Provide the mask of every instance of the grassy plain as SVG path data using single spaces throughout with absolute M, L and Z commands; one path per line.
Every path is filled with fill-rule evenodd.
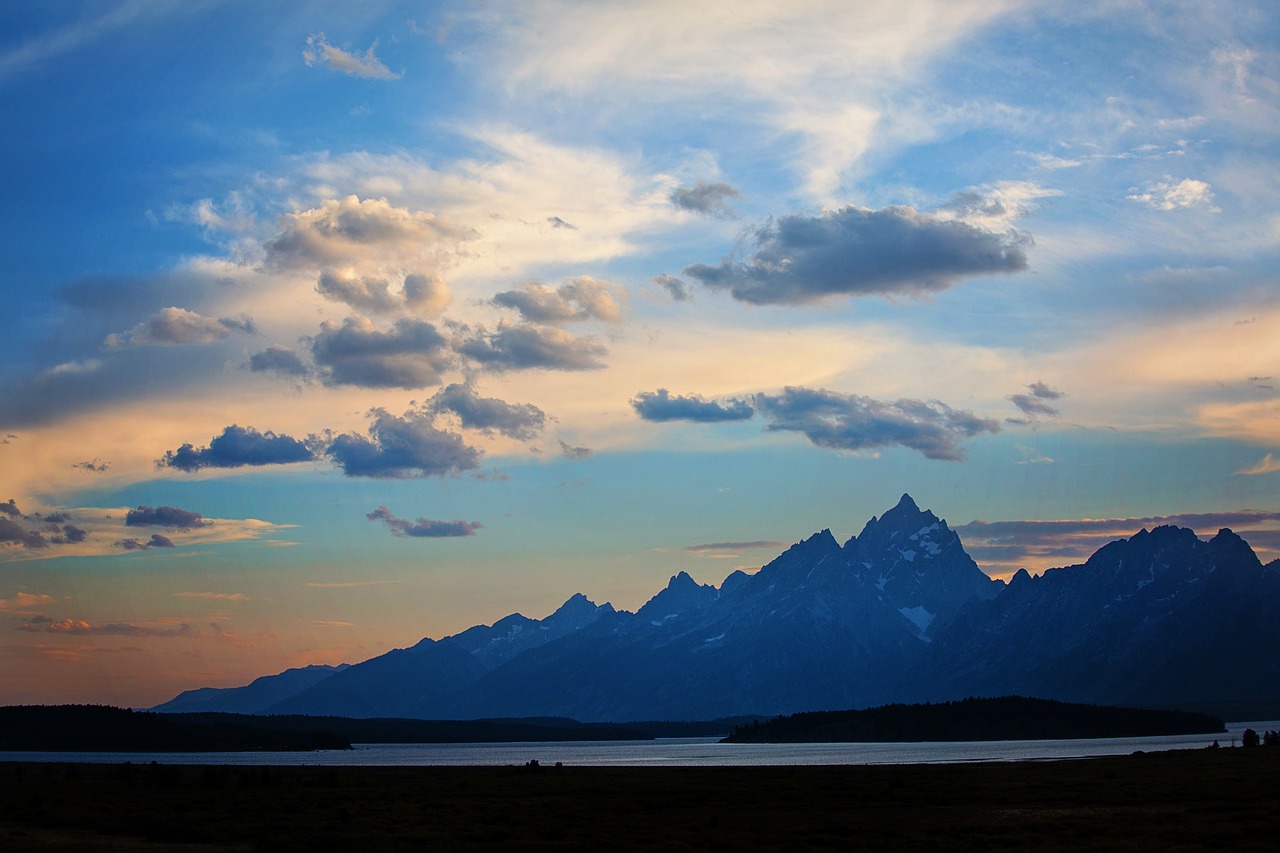
M 62 851 L 453 850 L 971 850 L 1108 851 L 1275 850 L 1280 828 L 1280 750 L 1226 748 L 1040 763 L 817 767 L 682 768 L 502 767 L 479 768 L 237 767 L 149 765 L 53 765 L 0 763 L 0 849 L 8 851 Z

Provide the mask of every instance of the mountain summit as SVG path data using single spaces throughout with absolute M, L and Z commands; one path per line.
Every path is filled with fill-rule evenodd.
M 1280 647 L 1280 571 L 1261 565 L 1246 542 L 1227 529 L 1206 542 L 1185 528 L 1161 527 L 1106 545 L 1084 564 L 1052 570 L 1037 578 L 1021 571 L 1008 586 L 983 574 L 947 523 L 906 496 L 842 545 L 825 529 L 796 544 L 753 574 L 735 571 L 717 589 L 681 572 L 634 614 L 575 595 L 542 621 L 515 614 L 456 635 L 387 653 L 352 666 L 258 679 L 253 689 L 190 691 L 155 710 L 202 710 L 437 719 L 563 715 L 582 720 L 707 719 L 740 714 L 774 714 L 1011 693 L 1066 700 L 1154 705 L 1244 699 L 1280 699 L 1280 672 L 1271 652 Z

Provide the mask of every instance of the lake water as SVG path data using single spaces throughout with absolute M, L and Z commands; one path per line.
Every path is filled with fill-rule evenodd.
M 1227 734 L 1064 740 L 847 744 L 719 744 L 716 738 L 672 738 L 649 741 L 623 741 L 469 744 L 359 744 L 351 751 L 190 753 L 0 752 L 0 762 L 163 763 L 170 764 L 356 766 L 448 766 L 519 765 L 535 759 L 544 767 L 560 762 L 567 766 L 717 766 L 921 764 L 990 761 L 1041 761 L 1207 747 L 1216 740 L 1225 748 L 1238 743 L 1246 727 L 1257 731 L 1280 730 L 1280 721 L 1229 723 Z

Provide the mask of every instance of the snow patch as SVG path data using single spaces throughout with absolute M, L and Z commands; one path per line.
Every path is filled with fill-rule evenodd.
M 707 643 L 712 643 L 721 640 L 725 637 L 725 633 L 723 633 L 714 637 L 708 638 L 703 642 Z
M 904 559 L 908 562 L 912 562 L 915 557 L 917 552 L 914 550 L 901 550 L 900 548 L 899 552 L 903 559 Z
M 883 574 L 879 576 L 876 586 L 878 590 L 883 591 L 889 580 L 889 578 Z
M 923 634 L 934 619 L 936 614 L 929 611 L 922 606 L 918 606 L 910 608 L 900 608 L 899 612 L 916 626 L 919 631 Z

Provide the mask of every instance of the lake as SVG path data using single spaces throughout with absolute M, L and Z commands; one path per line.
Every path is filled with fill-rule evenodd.
M 1280 721 L 1229 723 L 1227 734 L 1059 740 L 895 743 L 803 744 L 720 744 L 717 738 L 669 738 L 646 741 L 609 741 L 461 744 L 359 744 L 351 751 L 180 753 L 13 752 L 0 752 L 0 762 L 146 763 L 232 765 L 383 766 L 452 766 L 519 765 L 534 759 L 547 766 L 560 762 L 570 766 L 736 766 L 920 764 L 979 762 L 1041 761 L 1207 747 L 1216 740 L 1225 748 L 1238 743 L 1246 727 L 1257 731 L 1280 730 Z

